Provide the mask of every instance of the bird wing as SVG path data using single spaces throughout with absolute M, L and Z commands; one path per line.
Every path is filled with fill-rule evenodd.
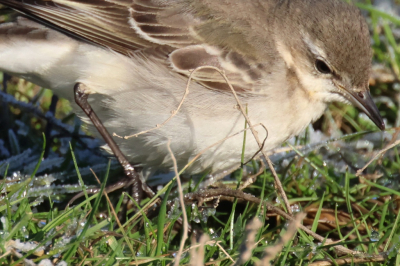
M 0 0 L 1 4 L 8 6 L 22 13 L 30 18 L 75 38 L 108 48 L 123 54 L 128 55 L 139 53 L 159 59 L 178 73 L 188 76 L 194 68 L 205 66 L 214 66 L 223 70 L 236 90 L 244 92 L 250 92 L 262 75 L 262 65 L 258 61 L 251 46 L 246 40 L 244 33 L 246 27 L 235 25 L 235 21 L 230 21 L 224 12 L 224 6 L 214 6 L 206 0 L 199 1 L 159 0 Z M 211 69 L 204 69 L 193 74 L 193 79 L 212 89 L 219 90 L 228 90 L 229 88 L 221 75 Z

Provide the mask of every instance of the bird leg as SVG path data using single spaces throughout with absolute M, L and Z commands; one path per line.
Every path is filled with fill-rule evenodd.
M 147 185 L 146 183 L 141 180 L 139 172 L 131 165 L 119 148 L 94 111 L 90 105 L 87 100 L 89 95 L 87 92 L 87 88 L 84 84 L 80 83 L 76 83 L 74 87 L 74 97 L 77 104 L 85 113 L 89 117 L 91 121 L 103 138 L 112 151 L 116 158 L 123 168 L 125 173 L 125 178 L 114 184 L 106 187 L 105 190 L 108 193 L 119 189 L 125 187 L 132 185 L 132 196 L 135 201 L 139 203 L 144 193 L 146 193 L 149 197 L 153 197 L 155 194 Z M 96 188 L 87 190 L 88 193 L 93 194 L 98 192 L 101 190 L 99 188 Z M 77 198 L 84 195 L 80 193 L 71 199 L 69 204 Z

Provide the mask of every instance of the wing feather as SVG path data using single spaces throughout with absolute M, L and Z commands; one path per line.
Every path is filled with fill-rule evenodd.
M 173 0 L 167 1 L 155 0 L 1 0 L 1 4 L 8 6 L 46 25 L 78 38 L 116 51 L 123 54 L 128 55 L 139 52 L 147 56 L 151 56 L 170 67 L 172 71 L 188 76 L 195 67 L 210 65 L 223 69 L 236 89 L 243 92 L 249 92 L 262 76 L 257 62 L 244 56 L 232 47 L 228 47 L 222 42 L 220 46 L 214 41 L 216 37 L 211 35 L 221 32 L 219 27 L 209 27 L 210 31 L 205 33 L 204 26 L 210 24 L 210 17 L 195 13 L 190 11 L 190 1 L 185 2 Z M 225 80 L 215 71 L 203 70 L 195 73 L 194 79 L 210 89 L 228 91 Z M 239 34 L 237 28 L 235 34 Z M 203 34 L 209 34 L 209 38 Z

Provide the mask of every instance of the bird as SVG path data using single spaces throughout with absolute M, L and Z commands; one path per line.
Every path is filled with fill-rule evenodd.
M 88 0 L 0 0 L 0 4 L 16 10 L 20 15 L 14 20 L 0 25 L 0 70 L 54 91 L 58 96 L 73 100 L 75 83 L 84 84 L 92 107 L 108 131 L 124 136 L 145 132 L 131 138 L 113 138 L 131 165 L 144 168 L 148 173 L 172 170 L 173 159 L 168 149 L 170 147 L 180 169 L 187 165 L 186 174 L 210 173 L 221 174 L 240 166 L 242 153 L 246 161 L 259 152 L 259 146 L 251 134 L 245 134 L 246 120 L 238 108 L 229 85 L 233 87 L 253 124 L 264 125 L 255 128 L 260 138 L 265 140 L 262 149 L 269 151 L 296 135 L 321 116 L 331 102 L 351 103 L 367 114 L 380 130 L 386 127 L 370 94 L 368 82 L 370 74 L 372 53 L 368 26 L 360 11 L 355 7 L 340 0 Z M 75 110 L 84 122 L 90 123 L 75 105 Z M 220 69 L 229 82 L 217 71 L 206 66 Z

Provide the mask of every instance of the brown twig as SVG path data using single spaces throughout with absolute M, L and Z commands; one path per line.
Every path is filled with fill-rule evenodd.
M 167 145 L 167 147 L 174 165 L 174 170 L 176 177 L 178 188 L 180 204 L 182 208 L 183 224 L 183 233 L 178 252 L 175 259 L 174 266 L 178 266 L 180 261 L 181 256 L 183 251 L 184 245 L 188 237 L 188 221 L 187 216 L 184 199 L 183 196 L 183 191 L 181 183 L 180 176 L 178 172 L 177 162 L 175 157 L 171 149 L 170 144 L 170 140 L 168 140 Z
M 257 231 L 261 228 L 262 224 L 260 220 L 258 218 L 254 218 L 250 223 L 246 225 L 246 229 L 245 232 L 246 236 L 245 239 L 241 245 L 239 252 L 239 257 L 235 264 L 233 265 L 237 266 L 241 265 L 248 261 L 251 257 L 254 249 L 256 245 L 255 243 Z
M 265 169 L 265 165 L 261 159 L 261 166 L 258 172 L 246 178 L 246 180 L 242 183 L 240 184 L 239 189 L 240 190 L 242 190 L 254 183 L 256 179 Z
M 256 263 L 256 266 L 267 266 L 271 265 L 270 261 L 276 258 L 279 252 L 281 252 L 285 244 L 287 244 L 293 237 L 296 234 L 297 230 L 300 226 L 303 219 L 305 218 L 306 214 L 302 213 L 298 213 L 290 223 L 287 229 L 287 231 L 280 239 L 275 245 L 267 247 L 264 251 L 265 255 L 262 259 L 262 260 Z
M 379 255 L 374 255 L 369 257 L 357 258 L 354 257 L 346 258 L 335 259 L 334 261 L 329 260 L 323 261 L 319 261 L 309 264 L 309 266 L 324 266 L 339 265 L 343 265 L 347 264 L 354 265 L 362 264 L 370 262 L 382 262 L 387 260 L 387 256 L 385 256 L 378 254 Z
M 222 196 L 231 197 L 241 199 L 257 204 L 261 204 L 265 205 L 267 209 L 281 216 L 290 221 L 294 221 L 295 219 L 293 216 L 288 214 L 284 211 L 268 202 L 262 200 L 252 195 L 243 192 L 239 190 L 234 190 L 223 188 L 223 189 L 220 188 L 216 189 L 212 189 L 202 190 L 193 193 L 189 193 L 185 195 L 185 204 L 191 204 L 197 202 L 200 207 L 204 202 L 209 201 Z M 312 231 L 308 228 L 303 225 L 301 225 L 298 227 L 315 239 L 327 245 L 332 245 L 333 241 L 325 238 Z M 344 247 L 340 245 L 336 245 L 332 247 L 345 254 L 356 255 L 364 255 L 364 253 L 358 251 L 354 251 Z
M 209 239 L 208 235 L 202 235 L 199 242 L 199 246 L 197 250 L 195 248 L 191 249 L 190 250 L 191 259 L 190 260 L 190 265 L 193 266 L 203 266 L 204 264 L 204 256 L 205 252 L 204 248 L 205 244 L 209 241 Z M 195 238 L 193 238 L 192 241 L 192 245 L 197 245 L 196 241 L 195 243 Z
M 361 175 L 364 170 L 375 160 L 380 156 L 390 149 L 400 144 L 400 140 L 398 140 L 393 143 L 387 146 L 381 150 L 362 168 L 357 171 L 356 175 L 357 177 Z

